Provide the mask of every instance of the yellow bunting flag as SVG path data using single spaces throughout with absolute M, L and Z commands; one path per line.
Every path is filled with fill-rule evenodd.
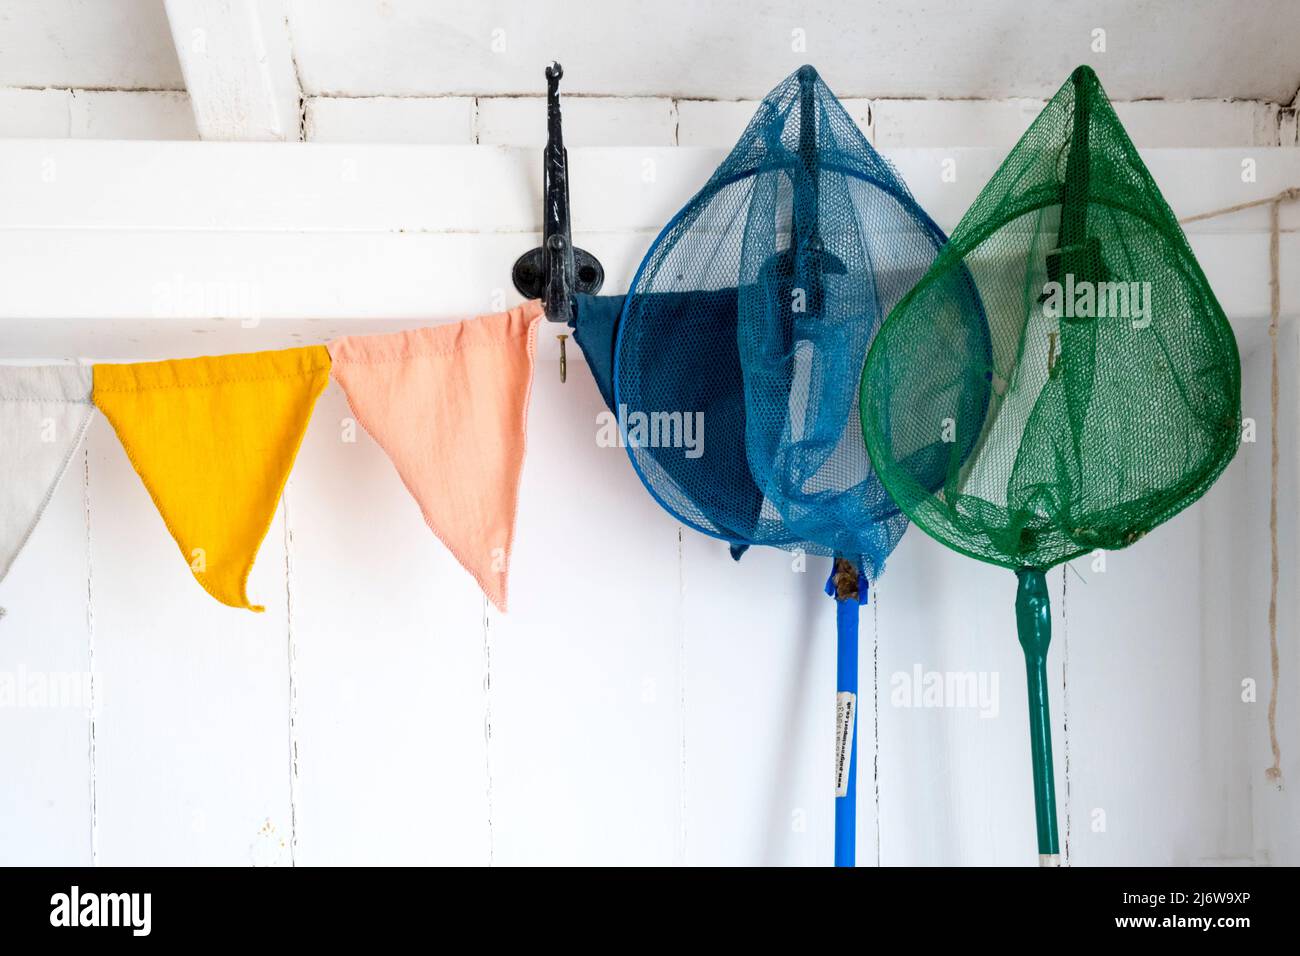
M 329 380 L 330 358 L 324 346 L 124 365 L 95 365 L 92 400 L 110 422 L 198 582 L 221 603 L 261 612 L 264 607 L 251 605 L 246 594 L 246 581 L 271 522 L 317 398 Z

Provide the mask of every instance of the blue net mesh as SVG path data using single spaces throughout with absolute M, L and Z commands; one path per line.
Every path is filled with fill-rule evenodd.
M 629 454 L 644 483 L 662 505 L 686 524 L 737 545 L 765 544 L 848 558 L 873 579 L 905 530 L 906 520 L 875 477 L 860 434 L 857 382 L 873 336 L 887 311 L 925 274 L 946 237 L 918 206 L 892 166 L 873 150 L 845 110 L 811 67 L 802 67 L 768 95 L 731 153 L 704 187 L 666 227 L 647 254 L 627 296 L 612 342 L 614 406 L 625 424 Z M 962 312 L 980 313 L 973 285 L 953 284 L 952 299 Z

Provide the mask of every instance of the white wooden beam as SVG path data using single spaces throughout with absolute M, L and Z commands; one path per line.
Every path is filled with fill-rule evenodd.
M 142 142 L 25 140 L 0 145 L 0 359 L 85 355 L 102 358 L 166 356 L 277 347 L 355 332 L 377 332 L 488 311 L 519 301 L 509 279 L 514 258 L 537 244 L 541 226 L 540 165 L 537 150 L 476 146 Z M 570 150 L 575 240 L 603 260 L 607 292 L 623 291 L 657 231 L 695 192 L 725 155 L 715 148 L 592 148 Z M 1300 180 L 1300 150 L 1251 149 L 1258 180 L 1242 183 L 1240 150 L 1146 150 L 1142 155 L 1175 212 L 1184 216 L 1272 195 Z M 1186 232 L 1245 349 L 1264 339 L 1269 304 L 1267 209 L 1191 224 Z M 1003 157 L 1001 149 L 884 149 L 925 209 L 946 229 L 952 229 Z M 1300 207 L 1283 209 L 1282 261 L 1300 261 Z M 1288 315 L 1300 310 L 1300 270 L 1282 269 L 1282 301 Z M 956 168 L 956 181 L 945 182 L 944 171 Z
M 281 144 L 0 139 L 0 231 L 17 227 L 74 229 L 437 232 L 533 232 L 542 228 L 541 165 L 538 149 L 501 146 L 309 143 L 286 147 Z M 587 231 L 659 230 L 703 184 L 727 154 L 725 149 L 674 147 L 571 147 L 570 183 L 574 228 Z M 1243 149 L 1147 149 L 1139 152 L 1173 211 L 1184 217 L 1273 195 L 1300 182 L 1300 150 L 1271 147 Z M 1006 156 L 1004 150 L 985 147 L 885 148 L 879 151 L 893 165 L 919 203 L 940 226 L 951 231 Z M 1187 225 L 1187 233 L 1259 233 L 1267 229 L 1267 210 L 1258 209 Z M 1283 231 L 1300 231 L 1300 204 L 1282 209 Z M 1242 182 L 1242 157 L 1252 159 L 1253 181 Z
M 302 95 L 294 65 L 284 0 L 166 0 L 167 16 L 202 140 L 296 141 L 300 139 Z

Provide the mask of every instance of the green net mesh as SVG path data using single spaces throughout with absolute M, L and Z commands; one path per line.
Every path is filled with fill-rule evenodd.
M 865 440 L 879 477 L 904 512 L 925 531 L 955 550 L 1010 568 L 1045 568 L 1097 548 L 1123 548 L 1200 497 L 1231 460 L 1239 441 L 1240 371 L 1235 337 L 1174 216 L 1123 129 L 1093 71 L 1081 66 L 1047 105 L 980 194 L 927 274 L 892 310 L 873 343 L 863 371 L 860 404 Z M 953 285 L 964 280 L 963 265 L 975 281 L 987 315 L 987 332 L 974 326 L 979 315 L 953 308 Z

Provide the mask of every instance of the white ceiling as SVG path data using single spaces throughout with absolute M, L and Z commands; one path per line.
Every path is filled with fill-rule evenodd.
M 1295 0 L 1035 0 L 899 0 L 831 0 L 816 4 L 791 0 L 587 0 L 458 0 L 288 0 L 289 26 L 301 82 L 307 95 L 405 95 L 537 93 L 542 88 L 541 69 L 552 57 L 564 62 L 568 93 L 723 99 L 760 97 L 796 65 L 812 61 L 841 97 L 1005 98 L 1050 96 L 1077 63 L 1092 63 L 1113 99 L 1256 99 L 1291 105 L 1300 86 L 1300 3 Z M 0 0 L 0 86 L 183 89 L 161 0 Z M 1106 53 L 1091 51 L 1095 28 L 1106 30 Z M 795 29 L 804 31 L 806 51 L 791 50 Z

